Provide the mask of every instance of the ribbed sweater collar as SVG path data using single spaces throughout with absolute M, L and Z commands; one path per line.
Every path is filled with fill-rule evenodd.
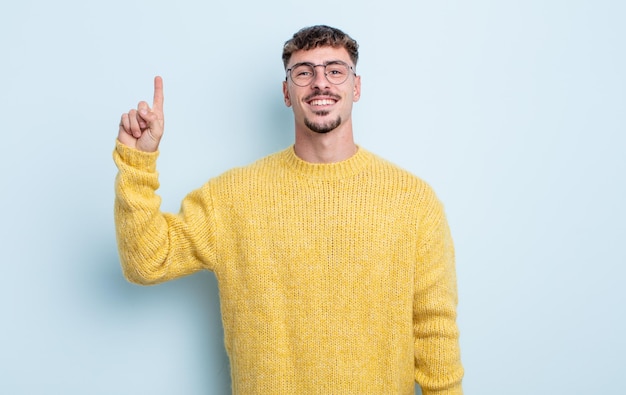
M 343 161 L 332 163 L 313 163 L 307 162 L 298 157 L 295 153 L 294 146 L 288 148 L 281 153 L 283 163 L 291 170 L 296 172 L 306 177 L 320 179 L 342 179 L 350 177 L 362 171 L 372 159 L 372 154 L 359 146 L 355 155 Z

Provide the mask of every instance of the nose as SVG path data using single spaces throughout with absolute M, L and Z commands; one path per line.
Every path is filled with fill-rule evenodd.
M 324 89 L 329 87 L 330 83 L 326 76 L 326 69 L 324 65 L 314 65 L 315 72 L 313 80 L 311 83 L 311 87 L 314 89 Z

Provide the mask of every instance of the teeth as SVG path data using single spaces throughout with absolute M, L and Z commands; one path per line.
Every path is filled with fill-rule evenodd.
M 312 100 L 310 104 L 314 106 L 318 106 L 329 105 L 334 104 L 334 100 L 326 99 L 320 99 L 318 100 Z

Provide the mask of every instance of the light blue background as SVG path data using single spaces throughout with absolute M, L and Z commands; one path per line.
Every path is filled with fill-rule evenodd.
M 0 82 L 2 219 L 0 281 L 0 394 L 228 394 L 230 382 L 228 361 L 224 352 L 216 282 L 212 274 L 201 274 L 154 287 L 128 285 L 119 269 L 112 217 L 114 167 L 111 157 L 120 114 L 152 95 L 152 77 L 157 73 L 165 77 L 166 129 L 159 165 L 164 210 L 175 211 L 185 194 L 226 169 L 245 164 L 292 143 L 292 116 L 281 100 L 281 44 L 302 26 L 320 23 L 336 25 L 355 37 L 361 45 L 362 100 L 355 107 L 355 133 L 359 143 L 426 179 L 444 200 L 456 243 L 460 299 L 459 318 L 467 395 L 612 394 L 622 393 L 625 347 L 626 183 L 626 2 L 616 0 L 526 1 L 321 1 L 304 3 L 291 1 L 61 1 L 23 0 L 0 5 Z

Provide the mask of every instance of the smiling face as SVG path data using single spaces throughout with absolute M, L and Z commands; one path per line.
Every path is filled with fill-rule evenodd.
M 312 132 L 323 134 L 338 130 L 347 129 L 351 132 L 352 122 L 351 118 L 352 104 L 360 99 L 360 77 L 354 75 L 351 71 L 346 81 L 338 85 L 334 85 L 326 78 L 323 67 L 315 67 L 315 77 L 309 85 L 304 87 L 297 86 L 290 78 L 283 82 L 284 101 L 286 105 L 293 108 L 296 129 L 296 133 L 308 133 Z M 301 50 L 293 53 L 286 68 L 301 63 L 309 63 L 315 65 L 323 65 L 336 61 L 340 61 L 354 67 L 346 48 L 326 46 L 305 51 Z

